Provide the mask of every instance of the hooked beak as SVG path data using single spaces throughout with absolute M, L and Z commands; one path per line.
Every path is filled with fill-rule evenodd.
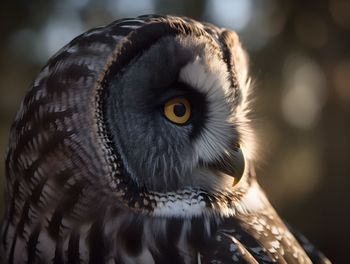
M 238 146 L 236 147 L 230 151 L 226 152 L 218 158 L 219 159 L 215 162 L 208 164 L 208 168 L 221 172 L 234 178 L 234 182 L 233 185 L 237 184 L 239 182 L 243 175 L 245 167 L 245 161 L 242 149 Z

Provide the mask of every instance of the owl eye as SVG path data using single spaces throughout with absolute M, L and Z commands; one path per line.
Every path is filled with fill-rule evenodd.
M 189 119 L 191 115 L 191 107 L 190 103 L 186 98 L 182 97 L 177 97 L 172 99 L 171 99 L 164 104 L 164 114 L 167 119 L 176 124 L 185 124 Z

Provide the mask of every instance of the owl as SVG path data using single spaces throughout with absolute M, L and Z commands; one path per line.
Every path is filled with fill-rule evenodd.
M 51 58 L 43 68 L 22 102 L 11 129 L 6 161 L 5 211 L 1 224 L 0 260 L 5 263 L 255 263 L 331 263 L 301 236 L 283 222 L 273 208 L 257 181 L 254 169 L 256 143 L 250 119 L 250 83 L 247 56 L 235 32 L 183 17 L 148 15 L 130 19 L 122 19 L 86 32 L 74 39 Z

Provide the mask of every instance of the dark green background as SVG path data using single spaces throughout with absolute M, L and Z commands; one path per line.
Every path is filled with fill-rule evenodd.
M 0 189 L 2 194 L 4 179 L 4 158 L 9 128 L 20 102 L 29 86 L 47 59 L 59 48 L 75 36 L 92 27 L 108 23 L 116 19 L 150 13 L 185 15 L 237 30 L 250 56 L 252 74 L 255 85 L 255 121 L 260 143 L 258 176 L 273 204 L 286 220 L 301 231 L 336 263 L 345 263 L 349 249 L 350 223 L 350 114 L 350 0 L 277 1 L 269 0 L 215 0 L 199 1 L 106 0 L 100 1 L 82 0 L 32 1 L 2 1 L 0 12 Z

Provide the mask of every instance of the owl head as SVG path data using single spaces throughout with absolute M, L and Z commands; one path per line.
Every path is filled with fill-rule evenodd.
M 248 100 L 250 87 L 247 58 L 235 32 L 185 18 L 166 16 L 142 16 L 135 19 L 119 20 L 107 26 L 91 30 L 76 38 L 53 56 L 38 76 L 22 105 L 12 129 L 7 163 L 10 184 L 21 178 L 32 179 L 34 183 L 25 188 L 24 193 L 34 191 L 40 179 L 50 183 L 57 192 L 63 192 L 67 186 L 77 185 L 92 197 L 107 197 L 136 210 L 156 212 L 162 214 L 180 206 L 184 212 L 189 204 L 193 213 L 212 208 L 212 204 L 234 200 L 244 189 L 253 160 L 254 142 L 248 116 L 249 108 Z M 230 202 L 224 202 L 225 206 L 231 208 Z M 195 204 L 200 210 L 193 210 Z

